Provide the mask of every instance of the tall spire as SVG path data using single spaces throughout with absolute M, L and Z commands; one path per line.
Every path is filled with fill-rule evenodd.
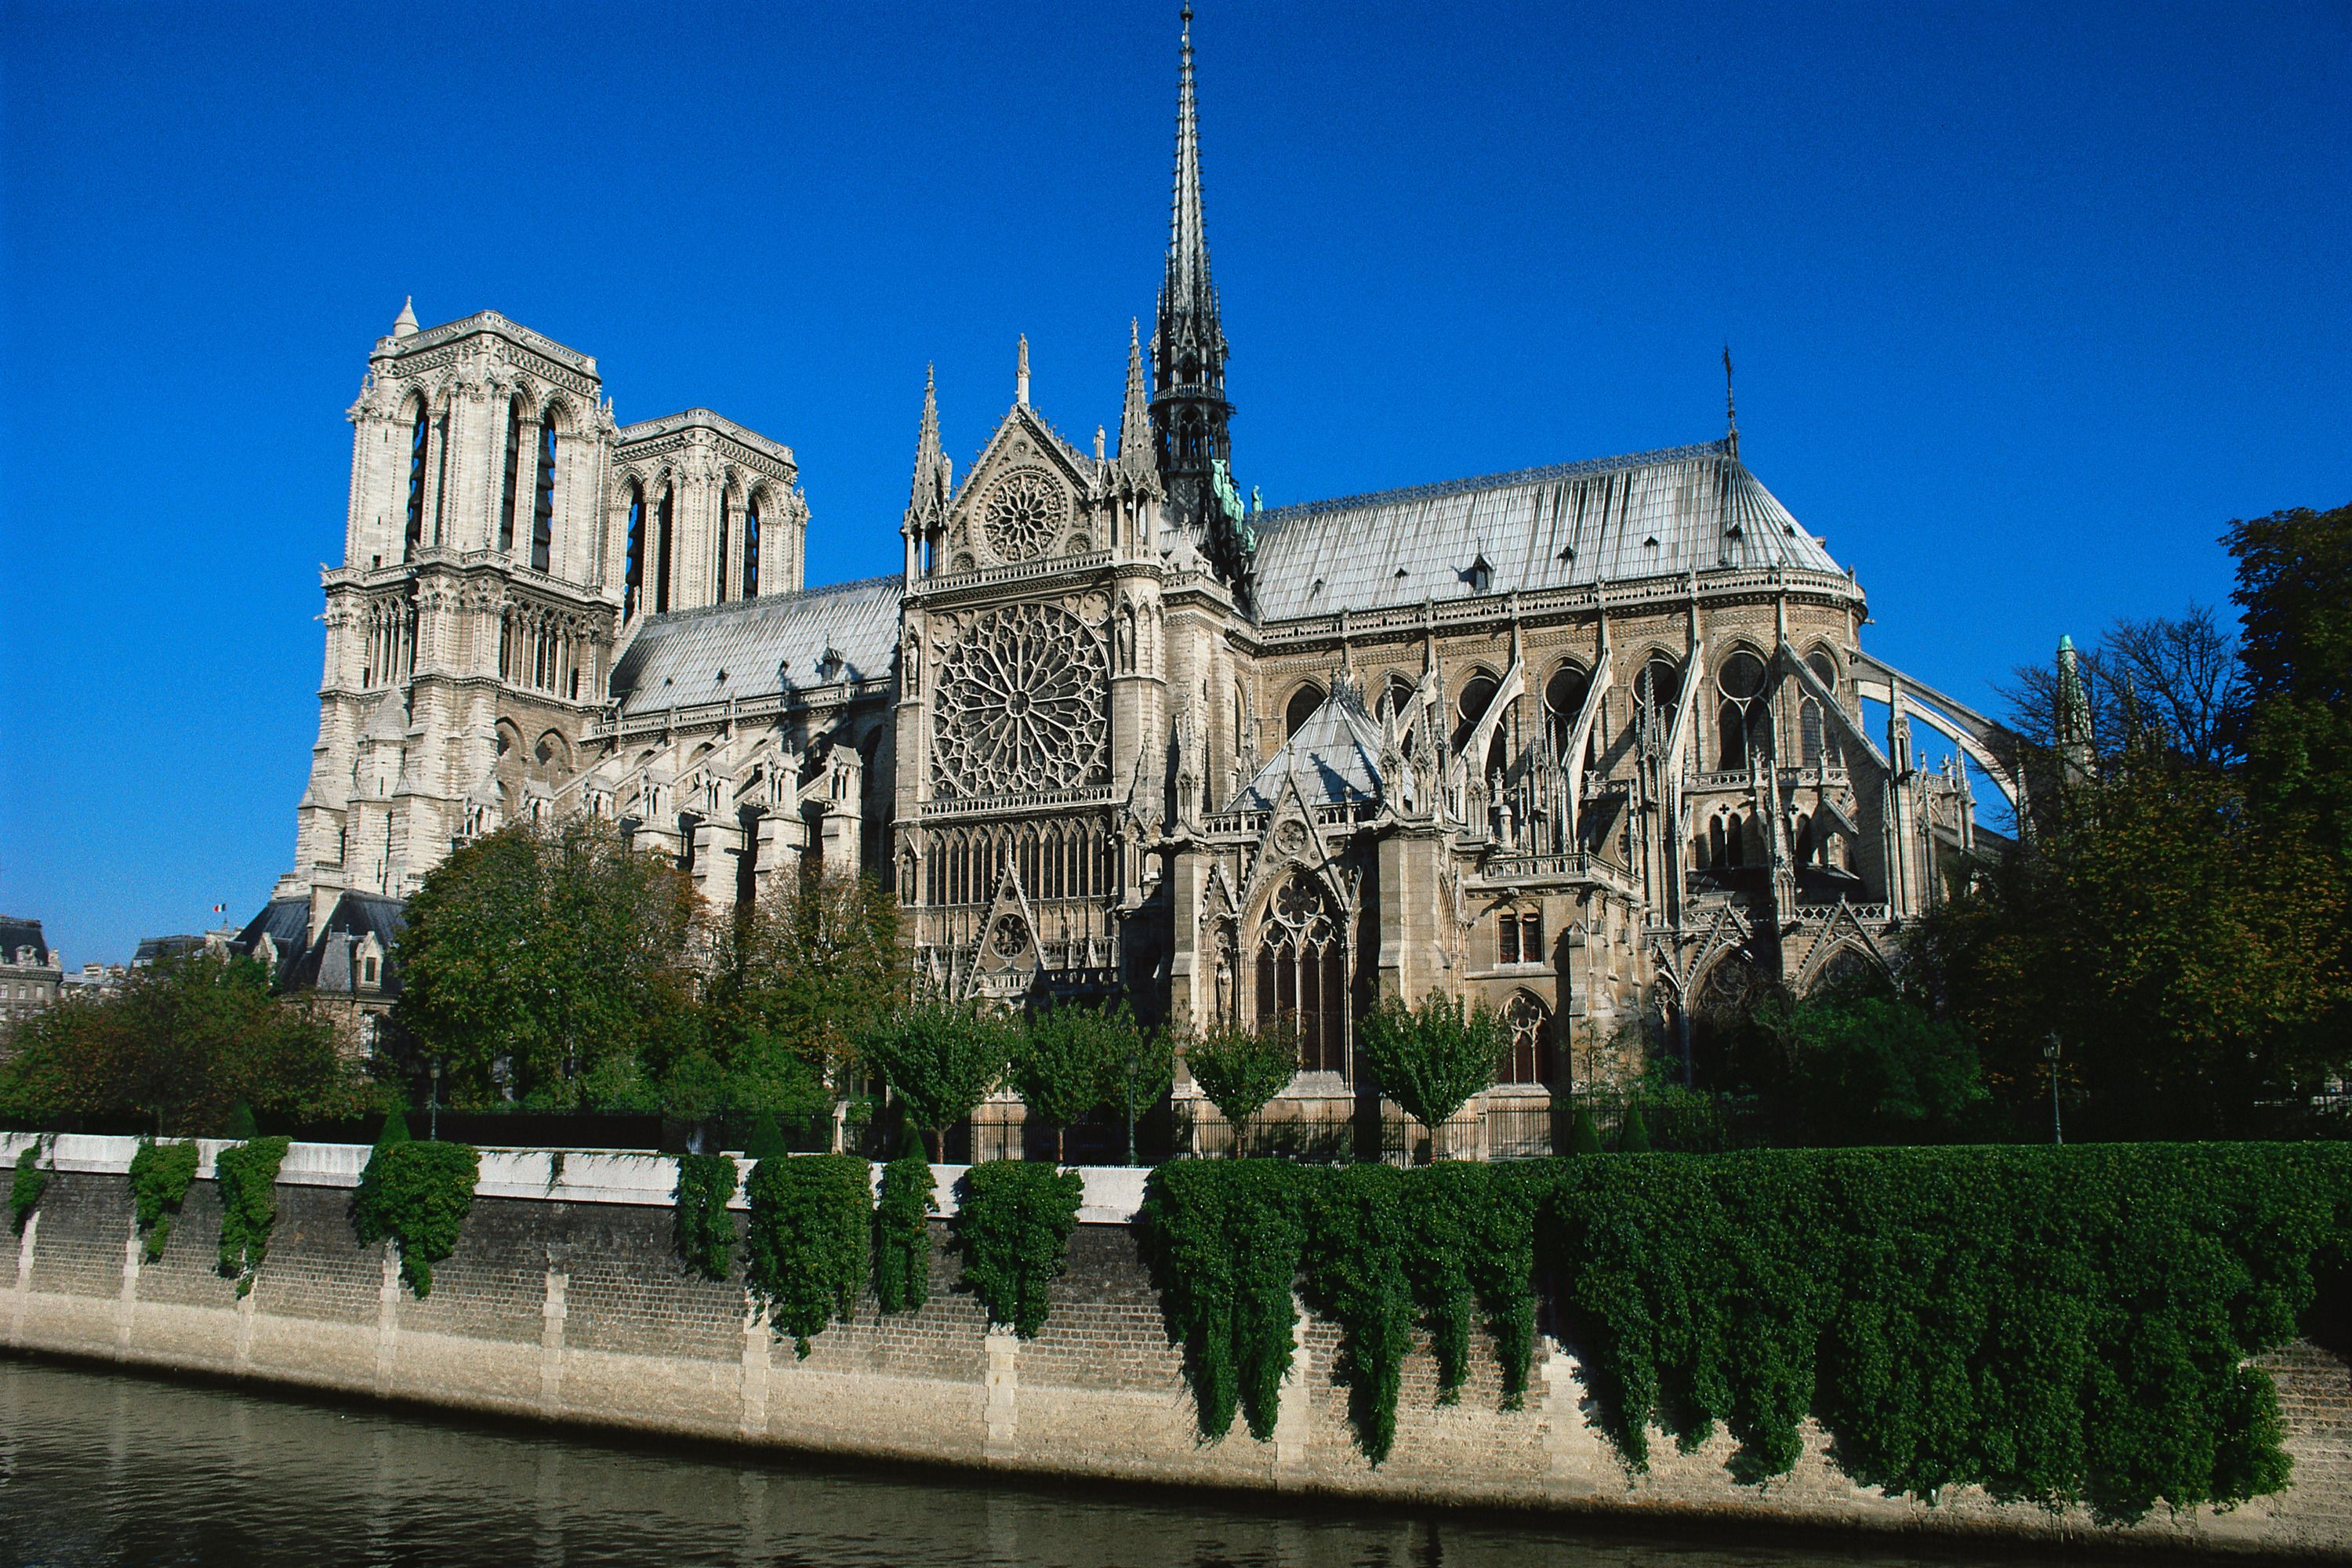
M 1729 455 L 1736 459 L 1738 454 L 1738 436 L 1733 391 L 1733 365 L 1727 341 L 1723 350 L 1723 363 L 1725 370 L 1727 432 L 1727 444 Z
M 926 380 L 908 513 L 908 528 L 910 533 L 946 502 L 948 485 L 948 465 L 940 445 L 933 367 L 927 364 Z
M 1246 595 L 1250 554 L 1243 510 L 1230 468 L 1229 405 L 1223 392 L 1228 345 L 1222 332 L 1203 224 L 1191 5 L 1183 10 L 1170 242 L 1152 345 L 1153 389 L 1149 406 L 1171 542 L 1188 541 L 1208 571 Z

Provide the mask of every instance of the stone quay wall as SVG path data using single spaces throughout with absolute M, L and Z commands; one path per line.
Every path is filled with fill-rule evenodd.
M 1424 1352 L 1407 1360 L 1394 1454 L 1375 1470 L 1352 1445 L 1333 1325 L 1305 1315 L 1276 1434 L 1261 1444 L 1242 1428 L 1205 1445 L 1132 1227 L 1143 1172 L 1087 1169 L 1087 1198 L 1044 1332 L 1027 1343 L 990 1329 L 935 1223 L 929 1304 L 914 1313 L 883 1316 L 869 1293 L 852 1321 L 827 1328 L 803 1360 L 751 1310 L 740 1279 L 716 1284 L 685 1271 L 672 1247 L 675 1161 L 644 1154 L 484 1151 L 477 1199 L 453 1258 L 436 1266 L 428 1299 L 406 1291 L 390 1246 L 360 1247 L 347 1217 L 365 1147 L 295 1144 L 279 1174 L 278 1221 L 253 1290 L 242 1299 L 215 1268 L 220 1213 L 210 1143 L 161 1260 L 143 1262 L 127 1178 L 132 1139 L 58 1137 L 47 1191 L 22 1233 L 0 1320 L 9 1348 L 482 1412 L 888 1461 L 1469 1508 L 1664 1516 L 1741 1529 L 1765 1524 L 2352 1558 L 2352 1373 L 2342 1360 L 2302 1343 L 2263 1359 L 2279 1389 L 2295 1471 L 2290 1490 L 2233 1510 L 2161 1514 L 2128 1530 L 1963 1494 L 1930 1505 L 1860 1488 L 1830 1464 L 1818 1429 L 1792 1474 L 1759 1487 L 1734 1482 L 1726 1435 L 1688 1455 L 1659 1442 L 1647 1473 L 1630 1473 L 1601 1432 L 1572 1351 L 1542 1338 L 1524 1411 L 1500 1411 L 1498 1371 L 1483 1348 L 1458 1405 L 1436 1405 L 1434 1363 Z M 961 1167 L 934 1168 L 943 1212 Z M 11 1163 L 29 1138 L 0 1134 L 0 1160 Z

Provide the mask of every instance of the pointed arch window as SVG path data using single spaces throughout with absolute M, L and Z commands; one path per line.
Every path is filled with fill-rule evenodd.
M 666 613 L 670 607 L 671 596 L 674 486 L 666 486 L 656 508 L 655 580 L 655 614 Z
M 1285 712 L 1286 737 L 1297 734 L 1325 701 L 1325 694 L 1319 687 L 1310 682 L 1300 687 L 1289 700 Z
M 1728 771 L 1747 768 L 1763 750 L 1764 723 L 1769 711 L 1764 698 L 1769 677 L 1764 662 L 1756 653 L 1741 648 L 1729 655 L 1719 670 L 1717 683 L 1723 700 L 1718 713 L 1718 770 Z
M 510 399 L 503 448 L 503 476 L 499 514 L 498 549 L 502 552 L 509 552 L 513 546 L 520 474 L 522 402 L 519 397 Z
M 634 480 L 630 483 L 626 534 L 626 551 L 625 571 L 625 619 L 635 616 L 641 607 L 646 573 L 645 503 L 642 487 Z
M 404 561 L 413 555 L 423 542 L 424 510 L 429 426 L 428 415 L 421 398 L 417 405 L 412 435 L 404 536 Z
M 727 493 L 723 488 L 718 492 L 713 550 L 712 553 L 715 565 L 715 582 L 714 603 L 725 603 L 728 597 L 729 577 L 729 504 Z
M 1563 663 L 1545 683 L 1544 700 L 1548 727 L 1554 754 L 1564 755 L 1591 687 L 1590 676 L 1575 663 Z
M 1510 1044 L 1497 1072 L 1497 1081 L 1507 1084 L 1532 1085 L 1549 1084 L 1554 1079 L 1553 1020 L 1549 1009 L 1533 994 L 1522 990 L 1514 994 L 1505 1008 L 1505 1022 L 1509 1031 Z
M 1295 872 L 1270 901 L 1256 955 L 1256 1016 L 1260 1029 L 1286 1026 L 1295 1031 L 1301 1070 L 1345 1072 L 1348 1019 L 1345 948 L 1339 920 L 1327 893 L 1310 877 Z
M 758 597 L 761 562 L 760 514 L 758 499 L 756 495 L 747 501 L 745 511 L 743 555 L 740 596 L 746 599 Z
M 1483 670 L 1474 674 L 1465 682 L 1457 700 L 1457 724 L 1451 744 L 1458 752 L 1466 742 L 1493 703 L 1499 690 L 1499 683 L 1494 676 Z
M 557 454 L 556 425 L 551 409 L 541 425 L 533 517 L 530 567 L 544 574 L 551 570 L 552 525 Z

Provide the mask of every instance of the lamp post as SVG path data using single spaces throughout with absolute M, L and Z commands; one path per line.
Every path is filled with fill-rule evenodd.
M 437 1141 L 438 1085 L 442 1075 L 442 1061 L 437 1056 L 431 1063 L 428 1121 L 428 1141 Z
M 2048 1064 L 2054 1144 L 2063 1148 L 2063 1141 L 2059 1096 L 2058 1075 L 2061 1055 L 2061 1038 L 2054 1030 L 2048 1035 L 2042 1054 Z

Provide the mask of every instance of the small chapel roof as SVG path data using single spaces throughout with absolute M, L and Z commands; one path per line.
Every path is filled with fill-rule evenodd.
M 1727 440 L 1274 508 L 1255 517 L 1257 595 L 1261 615 L 1270 620 L 1503 594 L 1718 571 L 1771 567 L 1843 573 L 1827 551 L 1741 463 Z
M 646 622 L 614 668 L 611 688 L 624 715 L 635 716 L 714 702 L 774 699 L 790 689 L 886 678 L 893 668 L 903 580 L 894 574 L 655 616 Z M 828 659 L 838 660 L 838 672 L 827 676 Z
M 1367 711 L 1360 690 L 1351 681 L 1335 680 L 1332 692 L 1295 733 L 1288 737 L 1235 798 L 1234 808 L 1249 810 L 1273 809 L 1285 791 L 1285 780 L 1296 776 L 1302 796 L 1310 805 L 1339 805 L 1378 802 L 1383 794 L 1378 766 L 1382 739 L 1379 722 Z

